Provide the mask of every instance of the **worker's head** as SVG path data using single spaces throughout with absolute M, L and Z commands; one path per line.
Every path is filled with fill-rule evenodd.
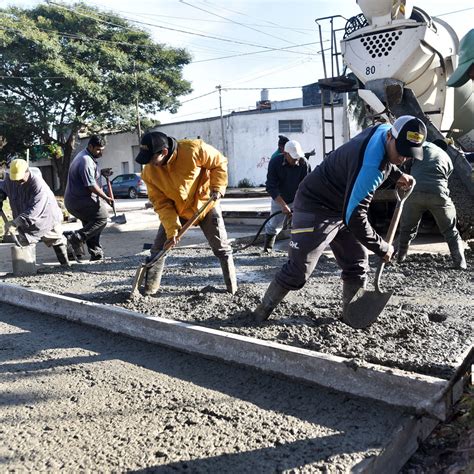
M 406 160 L 411 158 L 419 160 L 423 160 L 423 151 L 422 147 L 427 135 L 427 130 L 425 124 L 419 119 L 413 116 L 406 115 L 398 118 L 393 124 L 387 136 L 386 149 L 389 161 L 398 166 L 402 165 Z
M 279 135 L 278 146 L 278 148 L 281 154 L 282 153 L 284 152 L 284 147 L 285 145 L 289 140 L 290 139 L 285 136 L 281 135 Z
M 461 39 L 459 50 L 458 65 L 457 67 L 447 82 L 447 85 L 453 87 L 460 87 L 470 80 L 474 80 L 474 29 L 472 29 Z
M 148 164 L 155 166 L 164 166 L 168 160 L 169 146 L 169 137 L 164 133 L 156 131 L 146 133 L 142 138 L 140 145 L 140 151 L 134 160 L 138 163 L 143 165 Z
M 92 135 L 89 140 L 87 148 L 91 155 L 95 158 L 100 158 L 102 155 L 106 145 L 106 141 L 104 137 L 99 135 Z
M 289 165 L 294 166 L 298 163 L 300 159 L 304 157 L 304 154 L 301 146 L 299 142 L 295 140 L 290 140 L 284 144 L 284 149 L 283 153 L 286 161 Z
M 25 183 L 29 179 L 30 173 L 28 168 L 28 164 L 25 160 L 21 159 L 15 159 L 10 163 L 9 174 L 10 180 L 19 182 L 21 184 Z

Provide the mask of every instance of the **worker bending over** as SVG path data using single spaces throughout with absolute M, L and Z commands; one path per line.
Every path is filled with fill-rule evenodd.
M 183 223 L 192 217 L 211 196 L 218 199 L 225 194 L 228 179 L 227 174 L 227 159 L 217 150 L 200 139 L 192 140 L 179 140 L 157 131 L 151 131 L 143 136 L 136 160 L 139 164 L 145 165 L 142 172 L 142 177 L 147 186 L 148 196 L 160 220 L 160 226 L 151 249 L 150 260 L 168 244 L 174 245 L 178 243 L 177 235 Z M 231 247 L 228 241 L 220 204 L 217 202 L 207 208 L 200 217 L 198 223 L 210 245 L 213 252 L 220 262 L 227 290 L 233 294 L 237 291 L 237 282 Z M 146 271 L 145 295 L 153 295 L 159 290 L 164 266 L 164 258 Z
M 307 176 L 299 186 L 294 202 L 291 237 L 288 260 L 274 278 L 252 316 L 256 323 L 267 319 L 275 307 L 282 301 L 289 291 L 302 288 L 312 273 L 323 251 L 329 246 L 342 270 L 343 290 L 343 313 L 357 291 L 365 286 L 368 267 L 368 249 L 387 262 L 391 259 L 394 249 L 376 233 L 368 221 L 367 212 L 375 191 L 388 177 L 406 189 L 413 185 L 413 178 L 401 172 L 397 166 L 402 165 L 408 158 L 422 159 L 422 145 L 426 136 L 426 126 L 418 119 L 411 116 L 402 116 L 392 125 L 377 125 L 367 129 L 329 154 L 327 158 Z
M 423 148 L 423 160 L 413 162 L 408 172 L 415 178 L 417 184 L 413 192 L 406 200 L 401 218 L 397 256 L 398 263 L 402 263 L 406 258 L 410 243 L 416 237 L 421 217 L 425 211 L 429 211 L 433 216 L 440 231 L 448 245 L 452 257 L 454 269 L 466 269 L 467 265 L 464 253 L 464 245 L 456 226 L 456 209 L 449 195 L 448 180 L 453 171 L 453 166 L 450 156 L 446 153 L 447 145 L 443 140 L 436 140 L 432 143 L 424 143 Z
M 13 219 L 6 224 L 6 231 L 17 235 L 21 245 L 34 245 L 40 241 L 44 242 L 48 247 L 52 247 L 61 266 L 70 266 L 67 254 L 66 240 L 63 235 L 61 225 L 63 218 L 62 212 L 53 193 L 40 174 L 36 175 L 31 172 L 26 161 L 22 159 L 16 159 L 11 162 L 9 171 L 4 180 L 0 182 L 0 199 L 2 206 L 4 199 L 9 198 Z

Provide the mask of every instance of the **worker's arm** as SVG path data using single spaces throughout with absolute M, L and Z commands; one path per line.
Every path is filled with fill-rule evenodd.
M 227 165 L 228 161 L 226 157 L 213 147 L 207 144 L 203 143 L 199 155 L 199 159 L 198 166 L 199 166 L 210 171 L 210 186 L 211 192 L 218 192 L 221 197 L 224 196 L 228 182 L 228 170 Z
M 349 229 L 362 244 L 381 258 L 390 257 L 393 249 L 375 230 L 368 221 L 368 210 L 374 194 L 376 190 L 384 181 L 387 175 L 391 178 L 400 177 L 402 173 L 400 170 L 391 168 L 387 170 L 385 175 L 381 168 L 384 161 L 385 154 L 384 141 L 374 134 L 369 141 L 365 150 L 361 165 L 353 179 L 349 179 L 347 184 L 346 195 L 343 211 L 343 218 L 344 222 Z
M 173 201 L 170 199 L 154 184 L 153 179 L 147 172 L 147 168 L 146 165 L 142 173 L 142 178 L 145 182 L 147 186 L 148 197 L 153 206 L 155 211 L 158 215 L 161 223 L 165 230 L 167 238 L 171 239 L 176 236 L 181 227 L 180 220 Z
M 103 190 L 96 184 L 87 187 L 91 193 L 91 194 L 95 194 L 106 201 L 111 206 L 114 200 L 112 198 L 105 194 Z

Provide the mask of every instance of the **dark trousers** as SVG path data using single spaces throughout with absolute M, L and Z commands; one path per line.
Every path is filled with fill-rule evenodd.
M 332 250 L 338 264 L 342 270 L 341 279 L 348 281 L 365 281 L 368 269 L 368 253 L 366 249 L 345 226 L 340 216 L 329 211 L 321 209 L 315 212 L 308 213 L 297 210 L 293 212 L 291 238 L 289 245 L 288 260 L 274 278 L 281 286 L 289 290 L 296 290 L 302 288 L 314 270 L 323 251 L 329 246 Z
M 107 205 L 101 198 L 97 202 L 92 200 L 86 205 L 76 206 L 68 202 L 65 204 L 68 211 L 70 213 L 81 221 L 83 226 L 78 231 L 85 241 L 91 257 L 97 257 L 105 255 L 99 241 L 102 233 L 106 226 L 108 217 Z
M 417 235 L 419 224 L 422 216 L 425 211 L 429 211 L 433 216 L 440 231 L 447 243 L 453 245 L 460 239 L 459 233 L 456 227 L 456 209 L 450 197 L 442 194 L 437 194 L 418 192 L 414 191 L 405 203 L 401 220 L 399 236 L 399 249 L 408 249 L 411 242 Z
M 228 240 L 223 217 L 220 205 L 218 203 L 205 217 L 199 224 L 215 256 L 220 259 L 225 259 L 231 255 L 232 255 L 232 248 Z M 155 240 L 151 249 L 151 256 L 157 253 L 164 248 L 163 247 L 167 239 L 164 227 L 160 224 Z M 182 220 L 183 225 L 186 220 Z

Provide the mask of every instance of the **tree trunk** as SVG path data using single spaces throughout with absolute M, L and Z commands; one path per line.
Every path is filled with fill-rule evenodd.
M 62 146 L 63 152 L 63 157 L 59 159 L 55 160 L 55 164 L 56 172 L 58 176 L 60 185 L 58 193 L 63 196 L 65 191 L 67 182 L 67 178 L 72 156 L 72 153 L 76 145 L 77 129 L 72 129 L 66 141 Z

